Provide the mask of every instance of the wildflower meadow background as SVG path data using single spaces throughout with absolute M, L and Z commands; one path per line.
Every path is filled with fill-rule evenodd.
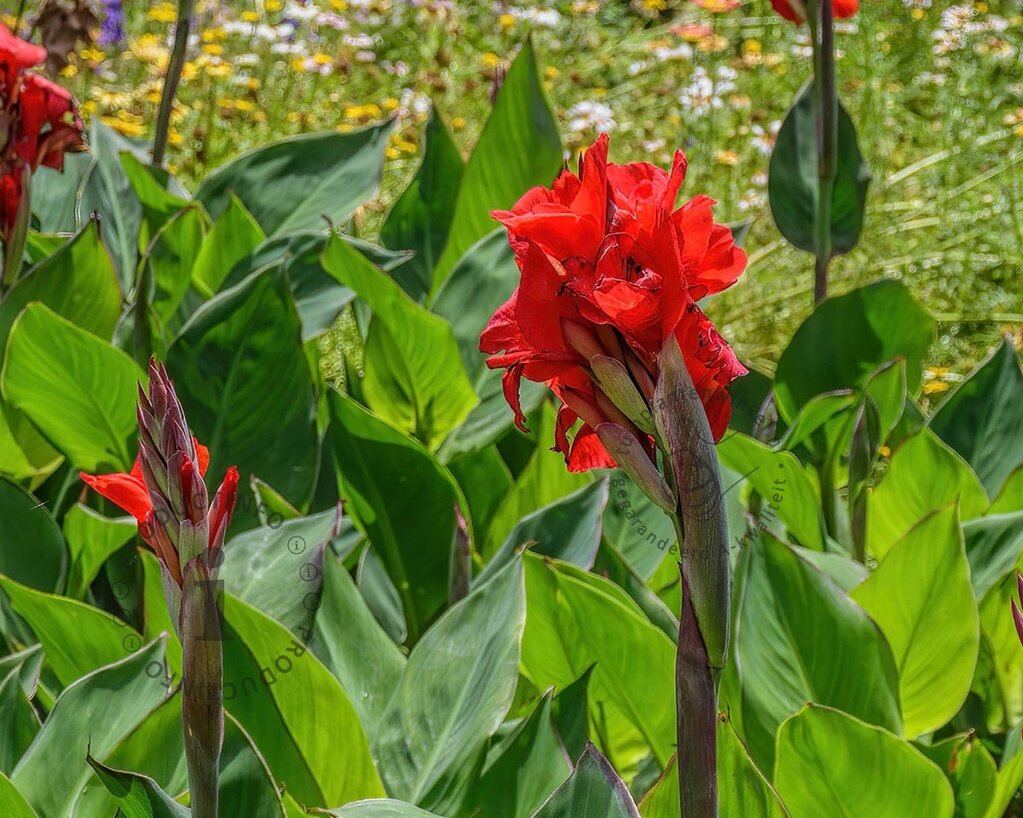
M 1023 818 L 1023 48 L 1023 9 L 1016 0 L 512 0 L 0 1 L 0 816 L 18 818 L 300 818 Z

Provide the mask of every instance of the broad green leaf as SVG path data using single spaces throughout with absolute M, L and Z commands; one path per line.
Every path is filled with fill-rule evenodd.
M 923 358 L 934 338 L 936 325 L 900 283 L 885 280 L 824 300 L 799 328 L 780 358 L 776 372 L 775 392 L 778 409 L 784 419 L 791 421 L 803 405 L 818 394 L 862 386 L 879 366 L 898 356 L 906 358 L 906 376 L 909 390 L 914 393 L 921 382 Z
M 727 435 L 718 445 L 717 451 L 722 463 L 747 479 L 764 500 L 765 509 L 761 512 L 767 526 L 774 528 L 771 522 L 774 517 L 782 521 L 804 546 L 817 550 L 824 550 L 823 523 L 820 506 L 820 495 L 811 471 L 790 452 L 776 451 L 748 436 L 735 432 Z
M 221 754 L 219 787 L 222 818 L 248 818 L 252 816 L 266 816 L 270 818 L 284 818 L 285 814 L 279 791 L 264 757 L 250 736 L 230 714 L 226 714 L 224 743 Z
M 768 186 L 771 211 L 780 232 L 793 245 L 819 256 L 824 255 L 824 248 L 818 246 L 816 230 L 818 204 L 822 195 L 818 172 L 817 128 L 819 116 L 813 79 L 803 86 L 794 104 L 783 122 L 770 160 Z M 836 173 L 832 191 L 829 229 L 831 254 L 848 253 L 858 242 L 863 222 L 870 172 L 859 150 L 855 126 L 841 102 L 837 102 L 837 118 Z
M 461 365 L 458 347 L 448 324 L 410 299 L 395 282 L 344 241 L 333 238 L 323 254 L 323 267 L 341 282 L 352 288 L 373 312 L 366 352 L 365 375 L 362 386 L 367 402 L 376 414 L 402 430 L 413 434 L 435 450 L 448 434 L 464 420 L 478 400 Z
M 490 446 L 446 464 L 465 494 L 474 531 L 479 535 L 488 529 L 494 514 L 513 484 L 511 473 L 496 446 Z
M 532 818 L 640 818 L 638 810 L 627 787 L 604 756 L 599 753 L 593 745 L 588 745 L 568 780 L 533 814 Z
M 161 348 L 166 348 L 184 321 L 180 314 L 192 280 L 192 271 L 208 230 L 208 218 L 200 206 L 194 203 L 175 213 L 158 231 L 147 245 L 141 262 L 143 279 L 148 285 L 148 302 L 154 333 L 161 341 Z
M 226 591 L 279 622 L 305 641 L 309 640 L 314 612 L 319 604 L 322 582 L 322 565 L 331 540 L 337 533 L 340 521 L 338 509 L 331 509 L 318 514 L 252 529 L 233 538 L 225 544 L 219 577 Z
M 163 640 L 157 640 L 128 657 L 99 669 L 75 682 L 64 690 L 32 745 L 14 770 L 11 780 L 29 803 L 43 816 L 69 815 L 80 791 L 93 773 L 87 762 L 87 753 L 104 758 L 162 702 L 167 694 L 161 679 L 153 679 L 146 671 L 151 663 L 163 664 Z
M 192 282 L 203 296 L 208 298 L 217 292 L 235 264 L 252 252 L 267 238 L 259 225 L 237 197 L 230 194 L 227 205 L 206 237 L 199 252 L 192 270 Z
M 588 713 L 589 687 L 594 665 L 591 666 L 577 679 L 558 691 L 552 702 L 551 714 L 556 730 L 570 760 L 580 757 L 584 750 L 589 736 Z
M 592 476 L 585 473 L 570 473 L 566 468 L 563 455 L 550 449 L 554 439 L 555 412 L 549 403 L 544 403 L 538 425 L 533 431 L 533 436 L 539 444 L 525 467 L 517 477 L 514 487 L 507 495 L 495 513 L 488 532 L 480 532 L 480 549 L 485 557 L 491 556 L 504 541 L 521 519 L 530 513 L 544 507 L 582 487 L 592 481 Z
M 177 796 L 188 788 L 186 764 L 183 745 L 181 693 L 179 688 L 155 710 L 102 761 L 107 765 L 120 770 L 128 770 L 147 775 L 156 781 L 164 791 Z M 161 678 L 165 684 L 177 687 L 180 683 L 180 673 L 175 673 L 169 678 L 161 673 L 164 669 L 151 664 L 147 669 L 147 673 L 154 678 L 154 683 Z M 106 789 L 99 781 L 92 779 L 89 790 Z M 230 729 L 230 714 L 225 717 L 225 735 Z M 110 801 L 99 794 L 92 794 L 97 800 Z
M 433 281 L 433 271 L 444 247 L 450 229 L 464 166 L 464 162 L 452 138 L 436 111 L 432 110 L 426 126 L 424 156 L 416 175 L 393 206 L 380 231 L 380 241 L 387 248 L 413 250 L 416 256 L 401 268 L 400 284 L 413 299 L 420 302 L 429 294 Z
M 322 807 L 355 799 L 383 795 L 383 789 L 369 752 L 369 747 L 351 700 L 337 681 L 304 644 L 295 638 L 286 628 L 240 600 L 225 595 L 224 681 L 225 709 L 234 716 L 264 754 L 275 779 L 305 805 Z
M 8 818 L 38 818 L 35 812 L 11 781 L 0 772 L 0 812 Z
M 30 422 L 25 414 L 15 409 L 8 403 L 0 400 L 0 473 L 18 481 L 29 480 L 33 490 L 59 467 L 64 458 L 49 443 Z
M 168 363 L 194 434 L 211 450 L 210 477 L 218 481 L 230 465 L 237 465 L 244 481 L 253 474 L 272 484 L 293 504 L 302 508 L 312 493 L 318 466 L 318 441 L 315 423 L 312 380 L 301 342 L 299 318 L 283 275 L 254 276 L 233 289 L 220 293 L 195 313 L 169 351 Z M 235 515 L 252 520 L 255 514 Z
M 412 650 L 398 685 L 380 720 L 373 747 L 389 794 L 443 813 L 446 805 L 457 806 L 459 781 L 465 778 L 469 766 L 501 724 L 512 705 L 516 685 L 525 612 L 522 562 L 517 560 L 442 615 Z
M 352 803 L 326 812 L 326 814 L 339 818 L 441 818 L 432 812 L 428 812 L 410 804 L 391 799 L 372 799 Z
M 15 408 L 24 412 L 54 446 L 67 456 L 74 466 L 90 472 L 127 471 L 134 460 L 133 440 L 137 433 L 135 408 L 138 384 L 145 378 L 134 361 L 118 349 L 62 318 L 42 304 L 32 304 L 25 309 L 12 327 L 3 368 L 2 387 L 4 396 Z
M 84 176 L 77 208 L 79 221 L 95 211 L 100 216 L 105 244 L 109 249 L 124 286 L 129 288 L 134 282 L 138 250 L 138 238 L 142 221 L 142 208 L 123 167 L 120 156 L 124 152 L 130 152 L 143 162 L 149 162 L 149 150 L 146 145 L 123 136 L 104 124 L 99 117 L 93 117 L 90 128 L 89 143 L 91 162 Z
M 452 226 L 446 245 L 434 273 L 434 291 L 440 285 L 471 245 L 494 228 L 490 216 L 491 209 L 510 208 L 531 186 L 551 184 L 563 164 L 563 150 L 557 124 L 541 82 L 532 43 L 527 40 L 505 76 L 490 116 L 466 166 L 455 208 Z
M 321 600 L 314 622 L 310 648 L 333 673 L 347 692 L 367 733 L 375 733 L 377 725 L 405 667 L 405 657 L 376 621 L 351 576 L 341 563 L 328 552 L 323 563 L 323 583 Z
M 166 648 L 165 675 L 170 677 L 172 681 L 179 681 L 181 677 L 182 659 L 182 648 L 176 633 L 175 623 L 171 618 L 166 599 L 161 565 L 154 553 L 145 548 L 138 548 L 137 553 L 143 569 L 143 608 L 144 638 L 151 641 L 163 633 L 168 634 Z
M 174 801 L 152 778 L 136 773 L 114 769 L 106 766 L 90 755 L 87 760 L 99 779 L 110 794 L 114 796 L 118 805 L 118 813 L 133 818 L 188 818 L 191 814 L 190 810 Z
M 39 678 L 44 657 L 44 653 L 41 645 L 37 643 L 25 649 L 8 655 L 0 659 L 0 676 L 5 677 L 13 671 L 17 671 L 21 688 L 28 698 L 33 699 L 38 689 Z
M 1023 782 L 1023 748 L 1020 737 L 1023 732 L 1023 722 L 1013 728 L 1006 742 L 1006 747 L 1002 757 L 1000 766 L 997 772 L 995 794 L 984 818 L 1003 818 L 1010 803 L 1018 794 Z
M 21 686 L 18 669 L 9 672 L 0 682 L 0 773 L 9 774 L 19 759 L 31 744 L 40 728 L 39 718 Z
M 774 779 L 775 785 L 792 818 L 820 818 L 824 816 L 870 816 L 874 818 L 904 818 L 911 815 L 932 818 L 953 818 L 954 806 L 952 788 L 938 767 L 907 743 L 881 728 L 870 725 L 837 710 L 810 705 L 784 723 L 780 729 Z
M 850 390 L 842 390 L 835 392 L 825 393 L 812 398 L 801 408 L 778 445 L 780 449 L 793 450 L 803 444 L 817 460 L 822 461 L 826 458 L 828 452 L 817 445 L 818 438 L 823 437 L 831 444 L 837 436 L 833 430 L 839 426 L 857 402 L 855 393 Z
M 974 470 L 990 496 L 995 496 L 1009 475 L 1023 463 L 1023 448 L 1018 445 L 1019 431 L 1023 426 L 1023 373 L 1011 342 L 1005 338 L 999 347 L 952 392 L 936 411 L 930 421 L 930 427 L 940 438 L 964 457 Z
M 97 222 L 91 220 L 82 230 L 51 255 L 32 268 L 6 295 L 0 309 L 0 350 L 5 346 L 12 324 L 24 308 L 32 302 L 40 302 L 76 326 L 106 340 L 111 338 L 120 315 L 122 298 L 118 277 L 109 254 L 101 241 Z
M 524 517 L 508 536 L 476 580 L 482 582 L 501 566 L 511 560 L 518 549 L 525 547 L 537 554 L 559 559 L 589 570 L 593 566 L 600 543 L 602 515 L 608 499 L 608 485 L 606 481 L 600 481 L 586 486 L 559 500 Z
M 836 583 L 844 592 L 849 593 L 866 579 L 870 573 L 867 567 L 851 558 L 837 552 L 827 552 L 815 551 L 796 546 L 792 549 L 803 559 Z
M 926 429 L 907 440 L 893 453 L 886 473 L 868 497 L 867 540 L 869 551 L 880 560 L 895 543 L 925 516 L 958 500 L 962 520 L 968 520 L 980 515 L 989 504 L 983 488 L 968 465 L 930 431 Z
M 733 701 L 733 706 L 741 706 L 741 724 L 751 755 L 762 769 L 774 768 L 775 738 L 779 726 L 808 702 L 839 708 L 868 722 L 900 733 L 902 724 L 899 708 L 898 675 L 892 652 L 876 624 L 829 579 L 808 564 L 790 548 L 764 534 L 741 552 L 733 641 L 741 686 L 741 701 Z
M 878 624 L 891 647 L 899 674 L 899 694 L 905 735 L 912 739 L 941 727 L 957 713 L 969 692 L 976 667 L 980 636 L 979 621 L 962 534 L 955 505 L 926 517 L 897 542 L 870 577 L 851 594 Z
M 137 532 L 137 522 L 131 517 L 109 518 L 78 502 L 64 515 L 63 530 L 70 554 L 71 562 L 67 587 L 67 596 L 77 599 L 83 598 L 89 586 L 96 577 L 105 561 L 134 538 Z
M 121 152 L 119 157 L 125 174 L 142 208 L 142 229 L 139 236 L 140 250 L 144 250 L 146 244 L 172 217 L 189 204 L 187 193 L 166 169 L 142 162 L 135 154 L 128 152 Z
M 327 226 L 324 216 L 337 225 L 346 222 L 360 205 L 374 193 L 381 178 L 384 150 L 394 123 L 389 121 L 346 133 L 328 131 L 292 137 L 239 155 L 207 176 L 195 194 L 215 220 L 228 208 L 232 194 L 238 198 L 268 236 L 310 228 L 321 229 Z
M 998 494 L 987 510 L 987 514 L 992 514 L 1019 511 L 1023 511 L 1023 465 L 1014 471 L 1006 480 Z
M 973 736 L 956 736 L 928 745 L 919 745 L 918 750 L 942 769 L 951 784 L 955 800 L 955 818 L 984 818 L 995 794 L 997 783 L 997 770 L 993 758 L 981 742 Z
M 967 555 L 970 565 L 970 574 L 976 598 L 980 600 L 1001 579 L 1014 570 L 1023 551 L 1023 511 L 1006 514 L 991 514 L 968 521 L 963 526 Z
M 525 557 L 528 610 L 522 653 L 523 673 L 541 690 L 552 686 L 561 691 L 594 666 L 588 689 L 588 702 L 591 716 L 601 727 L 607 749 L 624 772 L 652 750 L 660 764 L 666 764 L 672 753 L 675 740 L 674 695 L 675 645 L 664 633 L 648 621 L 633 601 L 613 583 L 572 566 L 526 553 Z
M 15 611 L 28 623 L 44 647 L 47 662 L 62 685 L 66 686 L 94 670 L 121 660 L 138 650 L 142 643 L 139 634 L 126 623 L 106 612 L 69 598 L 40 592 L 0 576 L 0 588 L 7 594 Z
M 552 723 L 550 694 L 544 696 L 531 714 L 498 735 L 488 751 L 480 779 L 471 785 L 467 802 L 463 809 L 463 813 L 484 815 L 494 818 L 527 818 L 571 773 L 571 765 Z
M 63 171 L 58 171 L 52 168 L 40 167 L 33 171 L 31 182 L 31 203 L 34 220 L 38 220 L 39 228 L 43 233 L 72 233 L 78 226 L 79 199 L 85 175 L 95 158 L 87 152 L 65 154 Z M 98 118 L 94 118 L 92 122 L 98 124 Z M 30 233 L 29 246 L 33 242 Z
M 460 492 L 453 478 L 421 445 L 375 417 L 347 397 L 334 393 L 331 398 L 333 448 L 346 510 L 368 538 L 383 561 L 401 597 L 413 642 L 447 598 L 450 558 L 455 525 L 455 505 L 460 503 Z M 416 487 L 414 491 L 396 490 L 398 486 Z
M 997 581 L 981 600 L 979 606 L 982 641 L 979 669 L 974 684 L 974 689 L 983 700 L 989 729 L 995 732 L 1010 730 L 1023 716 L 1023 650 L 1011 614 L 1011 602 L 1018 599 L 1015 575 L 1013 571 Z
M 404 645 L 408 639 L 409 632 L 401 596 L 388 574 L 382 559 L 372 547 L 367 547 L 362 550 L 357 567 L 356 580 L 359 590 L 378 623 L 396 645 Z
M 611 473 L 609 499 L 603 518 L 603 534 L 641 578 L 649 579 L 673 546 L 677 548 L 677 537 L 671 518 L 651 500 L 621 470 Z
M 788 815 L 775 791 L 753 762 L 729 720 L 719 718 L 717 732 L 717 767 L 720 814 L 724 816 L 740 816 L 744 818 L 784 818 Z M 667 768 L 638 806 L 642 818 L 678 818 L 680 811 L 677 756 L 673 756 Z
M 0 528 L 0 573 L 33 588 L 46 591 L 56 591 L 61 584 L 65 573 L 66 552 L 60 531 L 48 510 L 32 495 L 19 486 L 0 476 L 0 518 L 4 523 Z

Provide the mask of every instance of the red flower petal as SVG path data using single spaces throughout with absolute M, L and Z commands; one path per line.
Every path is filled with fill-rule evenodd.
M 152 511 L 152 502 L 144 482 L 129 474 L 91 475 L 82 472 L 79 477 L 93 490 L 136 518 L 141 524 Z

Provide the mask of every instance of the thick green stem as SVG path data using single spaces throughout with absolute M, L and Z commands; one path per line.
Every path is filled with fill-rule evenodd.
M 666 466 L 678 499 L 677 530 L 681 539 L 683 600 L 677 648 L 676 677 L 677 731 L 680 801 L 684 818 L 715 818 L 718 814 L 716 768 L 716 679 L 724 665 L 729 635 L 730 579 L 728 557 L 728 534 L 718 460 L 705 409 L 694 386 L 677 343 L 672 336 L 660 354 L 660 375 L 654 397 L 655 423 Z
M 182 689 L 183 693 L 182 715 L 185 754 L 188 773 L 191 814 L 193 818 L 216 818 L 219 814 L 219 763 L 224 730 L 223 707 L 223 660 L 217 584 L 202 556 L 192 559 L 184 571 L 180 616 L 180 631 L 183 655 Z
M 153 166 L 162 167 L 166 149 L 173 105 L 185 60 L 190 27 L 194 4 L 194 0 L 179 0 L 173 47 L 167 69 L 157 119 L 153 150 Z
M 811 0 L 808 4 L 808 16 L 812 39 L 814 71 L 814 87 L 817 115 L 818 196 L 815 221 L 816 253 L 814 299 L 817 304 L 827 296 L 827 270 L 833 251 L 831 236 L 832 199 L 837 170 L 838 108 L 835 72 L 833 0 Z

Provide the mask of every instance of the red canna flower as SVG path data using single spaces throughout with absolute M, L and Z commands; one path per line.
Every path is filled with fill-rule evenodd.
M 771 0 L 772 7 L 784 18 L 797 24 L 803 23 L 806 18 L 806 11 L 805 0 Z M 839 19 L 852 17 L 858 12 L 859 0 L 833 0 L 834 18 Z
M 62 170 L 64 154 L 69 151 L 84 150 L 83 125 L 69 93 L 58 85 L 28 70 L 46 60 L 46 49 L 21 40 L 0 23 L 0 234 L 8 244 L 20 223 L 27 224 L 23 201 L 31 173 L 41 166 Z
M 131 472 L 98 476 L 81 473 L 80 478 L 91 488 L 135 517 L 142 537 L 152 548 L 178 586 L 183 583 L 183 567 L 198 557 L 215 552 L 222 548 L 236 499 L 239 475 L 235 466 L 229 468 L 212 504 L 208 500 L 204 477 L 210 461 L 209 451 L 189 434 L 183 411 L 164 367 L 153 360 L 149 369 L 149 394 L 139 387 L 139 454 Z
M 596 425 L 609 420 L 630 429 L 649 454 L 654 443 L 635 416 L 626 416 L 594 374 L 594 363 L 618 362 L 630 376 L 641 396 L 649 403 L 659 374 L 657 359 L 667 337 L 676 336 L 717 440 L 724 433 L 731 412 L 727 384 L 747 372 L 695 302 L 732 285 L 745 267 L 746 254 L 735 245 L 730 228 L 713 222 L 711 198 L 699 196 L 675 209 L 675 201 L 686 172 L 686 158 L 677 151 L 670 173 L 644 162 L 617 165 L 607 161 L 608 137 L 603 134 L 581 158 L 579 173 L 562 172 L 550 188 L 538 187 L 527 192 L 511 210 L 492 214 L 506 226 L 521 275 L 520 287 L 494 315 L 481 336 L 480 347 L 490 368 L 505 368 L 504 391 L 520 429 L 526 430 L 517 392 L 521 378 L 546 383 L 561 400 L 554 449 L 564 453 L 571 472 L 616 465 L 596 434 Z M 584 422 L 570 444 L 567 434 L 579 418 Z

